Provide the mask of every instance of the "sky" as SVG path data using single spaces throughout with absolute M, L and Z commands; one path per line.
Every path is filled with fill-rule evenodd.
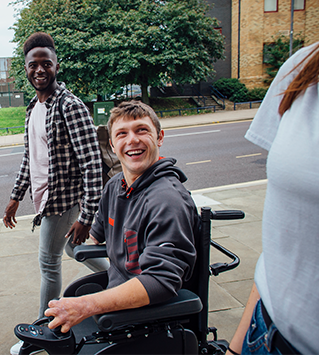
M 15 44 L 10 42 L 13 38 L 14 34 L 14 30 L 9 30 L 8 28 L 13 25 L 15 21 L 14 14 L 14 6 L 8 6 L 11 0 L 0 0 L 0 57 L 12 57 L 14 48 L 15 48 Z

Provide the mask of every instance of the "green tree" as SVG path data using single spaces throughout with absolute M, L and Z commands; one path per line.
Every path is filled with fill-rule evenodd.
M 15 31 L 14 40 L 18 45 L 12 67 L 17 85 L 24 88 L 26 83 L 23 68 L 22 46 L 26 38 L 35 31 L 43 31 L 51 34 L 55 41 L 60 62 L 59 80 L 63 80 L 74 93 L 82 97 L 94 93 L 102 94 L 113 92 L 128 84 L 137 84 L 141 86 L 143 102 L 148 102 L 147 86 L 156 86 L 172 80 L 179 84 L 194 83 L 214 75 L 213 64 L 217 59 L 223 59 L 224 39 L 220 32 L 214 28 L 218 27 L 218 21 L 214 18 L 206 16 L 207 6 L 203 1 L 193 0 L 37 0 L 15 0 L 26 5 L 13 27 Z
M 263 60 L 265 64 L 268 64 L 266 71 L 269 77 L 264 81 L 267 83 L 271 83 L 277 73 L 279 69 L 283 64 L 289 57 L 290 49 L 290 38 L 282 35 L 276 38 L 273 37 L 274 42 L 270 43 L 264 45 L 263 52 Z M 297 35 L 293 40 L 293 53 L 294 53 L 303 46 L 304 39 L 301 35 Z

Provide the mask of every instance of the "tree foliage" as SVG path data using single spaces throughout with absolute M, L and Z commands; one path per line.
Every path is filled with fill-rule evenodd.
M 195 83 L 213 75 L 213 63 L 218 59 L 223 59 L 224 39 L 218 30 L 213 29 L 219 25 L 217 19 L 206 16 L 207 7 L 204 2 L 195 0 L 29 0 L 15 0 L 26 4 L 13 28 L 15 31 L 14 40 L 18 45 L 13 62 L 12 69 L 18 85 L 24 88 L 26 83 L 23 68 L 24 60 L 22 52 L 23 43 L 29 35 L 37 31 L 47 32 L 54 38 L 60 63 L 59 80 L 63 80 L 74 93 L 82 97 L 94 93 L 111 93 L 128 84 L 137 84 L 142 87 L 143 102 L 148 101 L 147 90 L 148 85 L 156 86 L 172 80 L 180 84 Z
M 263 51 L 264 63 L 269 65 L 266 69 L 266 73 L 270 76 L 264 81 L 267 83 L 271 83 L 277 73 L 279 69 L 289 57 L 290 51 L 290 38 L 282 35 L 276 38 L 273 38 L 274 42 L 270 43 L 264 45 Z M 301 35 L 297 35 L 293 40 L 293 48 L 292 52 L 294 53 L 303 46 L 304 39 Z

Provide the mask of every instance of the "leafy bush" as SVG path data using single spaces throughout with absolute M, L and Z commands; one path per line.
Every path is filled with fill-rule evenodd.
M 262 100 L 267 92 L 267 88 L 260 87 L 249 90 L 245 85 L 235 78 L 222 78 L 217 80 L 213 85 L 217 90 L 232 102 L 242 102 Z
M 247 91 L 245 84 L 241 83 L 238 79 L 234 78 L 221 78 L 214 83 L 213 86 L 227 98 L 231 100 L 232 102 L 231 98 L 234 94 L 239 92 L 240 91 Z
M 249 101 L 249 95 L 248 90 L 246 87 L 234 93 L 229 99 L 230 101 L 235 102 L 245 102 Z
M 249 91 L 249 101 L 254 101 L 263 100 L 264 96 L 265 96 L 268 89 L 263 87 L 256 87 L 258 88 L 254 88 L 250 90 Z

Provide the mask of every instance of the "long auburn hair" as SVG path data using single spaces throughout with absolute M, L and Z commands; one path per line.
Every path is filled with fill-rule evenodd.
M 284 95 L 279 106 L 279 113 L 281 116 L 289 109 L 296 98 L 311 85 L 316 85 L 319 81 L 319 42 L 312 51 L 299 63 L 286 75 L 288 75 L 301 65 L 308 59 L 309 59 L 302 69 L 289 85 L 287 89 L 283 93 Z

